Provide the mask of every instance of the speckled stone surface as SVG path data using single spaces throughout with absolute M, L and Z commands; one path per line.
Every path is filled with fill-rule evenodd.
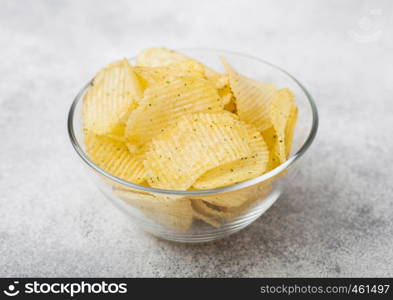
M 392 161 L 393 95 L 393 1 L 115 1 L 15 1 L 2 1 L 0 12 L 0 230 L 0 276 L 124 276 L 185 277 L 280 276 L 393 276 L 393 165 Z M 108 202 L 88 180 L 69 142 L 66 131 L 66 117 L 72 99 L 98 68 L 114 59 L 135 54 L 143 48 L 156 45 L 174 48 L 187 47 L 204 47 L 228 49 L 247 53 L 266 59 L 290 71 L 307 86 L 319 106 L 321 120 L 319 133 L 298 177 L 269 211 L 248 228 L 224 240 L 202 245 L 182 245 L 159 240 L 132 227 L 126 217 Z

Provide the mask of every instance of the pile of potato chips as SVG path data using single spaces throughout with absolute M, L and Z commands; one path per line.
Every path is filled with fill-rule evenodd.
M 222 59 L 225 69 L 225 74 L 218 73 L 195 60 L 175 51 L 162 48 L 150 48 L 138 55 L 135 67 L 126 59 L 114 62 L 101 70 L 92 81 L 83 99 L 83 116 L 86 151 L 93 162 L 109 173 L 127 181 L 156 188 L 175 190 L 195 190 L 212 189 L 235 184 L 262 175 L 286 161 L 290 153 L 291 143 L 297 118 L 297 109 L 292 92 L 288 89 L 280 89 L 271 84 L 245 77 L 234 70 L 226 60 Z M 234 219 L 259 198 L 270 191 L 270 181 L 261 187 L 244 189 L 225 194 L 191 198 L 144 193 L 124 188 L 114 187 L 114 192 L 121 198 L 140 210 L 148 217 L 165 226 L 184 231 L 190 227 L 194 218 L 199 219 L 217 228 L 224 221 Z

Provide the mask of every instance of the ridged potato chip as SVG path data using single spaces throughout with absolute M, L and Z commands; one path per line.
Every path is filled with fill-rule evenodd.
M 267 195 L 271 190 L 272 186 L 271 184 L 273 180 L 269 180 L 262 183 L 249 187 L 238 190 L 225 193 L 216 194 L 200 196 L 190 197 L 192 199 L 197 199 L 202 200 L 216 206 L 231 208 L 234 207 L 238 207 L 242 205 L 246 202 L 250 200 L 255 201 L 263 196 Z
M 277 139 L 277 135 L 275 130 L 273 126 L 271 126 L 271 127 L 261 132 L 264 138 L 264 139 L 269 150 L 269 162 L 267 168 L 268 172 L 269 171 L 275 168 L 280 165 L 280 161 L 276 154 L 276 150 L 277 146 L 276 147 Z
M 243 189 L 235 191 L 234 191 L 227 193 L 208 195 L 204 196 L 200 196 L 197 198 L 205 201 L 213 205 L 224 207 L 236 207 L 241 206 L 244 202 L 248 201 L 251 196 L 255 195 L 256 194 L 247 189 Z
M 162 48 L 148 48 L 143 51 L 137 58 L 136 62 L 137 66 L 152 67 L 161 67 L 169 65 L 187 60 L 192 60 L 197 63 L 200 64 L 198 61 L 194 60 L 183 54 L 170 49 Z M 217 89 L 222 88 L 228 83 L 228 78 L 226 74 L 221 74 L 207 67 L 202 65 L 204 68 L 204 73 L 207 79 L 212 82 Z
M 271 103 L 277 91 L 277 88 L 271 84 L 258 81 L 239 74 L 223 59 L 224 66 L 229 75 L 229 80 L 231 89 L 236 99 L 236 105 L 237 113 L 242 120 L 257 127 L 258 130 L 262 131 L 267 129 L 272 126 L 270 114 Z
M 125 180 L 135 183 L 139 183 L 145 181 L 145 172 L 142 157 L 131 154 L 126 146 L 123 142 L 104 136 L 97 135 L 93 133 L 87 132 L 85 134 L 85 139 L 86 151 L 92 161 L 100 167 L 113 175 Z
M 230 221 L 237 217 L 250 208 L 254 202 L 252 201 L 245 201 L 242 205 L 235 207 L 231 207 L 231 208 L 214 205 L 208 202 L 206 202 L 200 199 L 196 199 L 192 201 L 192 206 L 194 210 L 198 212 L 202 216 L 203 216 L 208 220 L 213 220 L 214 224 L 215 223 L 221 224 L 219 226 L 228 221 Z
M 286 89 L 281 89 L 277 92 L 272 101 L 271 112 L 271 118 L 276 137 L 271 151 L 273 156 L 278 160 L 280 164 L 286 161 L 287 157 L 286 142 L 286 135 L 287 131 L 290 135 L 290 129 L 287 130 L 288 126 L 291 116 L 291 111 L 293 115 L 295 113 L 292 112 L 294 105 L 294 97 L 291 91 L 285 88 Z
M 193 206 L 193 214 L 194 218 L 205 222 L 206 223 L 214 227 L 219 228 L 221 225 L 219 221 L 215 218 L 211 216 L 206 215 L 200 212 L 196 209 Z
M 230 221 L 240 216 L 248 211 L 252 207 L 258 203 L 258 200 L 262 200 L 261 199 L 266 196 L 261 194 L 258 198 L 253 198 L 251 197 L 241 205 L 236 207 L 226 207 L 222 208 L 223 215 L 223 219 L 227 220 L 225 221 Z
M 134 68 L 135 72 L 140 79 L 143 83 L 144 88 L 148 88 L 148 87 L 157 83 L 163 83 L 161 82 L 171 81 L 177 77 L 187 76 L 204 78 L 205 74 L 204 75 L 205 70 L 203 65 L 194 60 L 188 59 L 176 62 L 166 66 L 154 67 L 138 66 Z
M 155 195 L 144 193 L 136 193 L 129 191 L 119 189 L 115 189 L 114 194 L 127 203 L 141 211 L 146 217 L 160 224 L 172 229 L 182 232 L 187 231 L 192 224 L 194 213 L 189 199 L 181 198 L 172 198 L 168 196 L 160 195 Z
M 285 162 L 289 155 L 295 126 L 297 118 L 297 108 L 295 104 L 293 95 L 289 89 L 278 89 L 273 85 L 257 81 L 238 74 L 223 58 L 224 65 L 229 75 L 230 85 L 236 99 L 236 111 L 240 119 L 256 126 L 262 133 L 268 146 L 270 153 L 269 164 L 267 169 L 270 170 Z
M 248 134 L 245 138 L 249 145 L 251 151 L 249 156 L 243 157 L 238 160 L 221 165 L 213 169 L 208 171 L 201 176 L 197 180 L 192 186 L 196 189 L 211 189 L 225 186 L 241 182 L 261 175 L 266 172 L 269 159 L 269 152 L 265 142 L 261 134 L 256 130 L 255 126 L 247 125 L 248 130 Z
M 212 219 L 221 224 L 221 223 L 224 218 L 224 213 L 221 209 L 221 207 L 212 204 L 208 202 L 206 202 L 201 199 L 192 199 L 192 206 L 194 210 L 195 211 L 196 211 L 200 214 Z
M 285 133 L 285 142 L 286 158 L 288 159 L 291 152 L 291 149 L 293 137 L 296 125 L 298 114 L 298 110 L 297 106 L 293 103 L 291 109 L 288 121 L 287 122 Z
M 142 95 L 142 90 L 139 82 L 128 60 L 124 59 L 111 64 L 100 71 L 96 76 L 89 87 L 83 99 L 83 112 L 82 116 L 84 123 L 84 127 L 97 134 L 104 134 L 109 133 L 117 129 L 122 123 L 126 121 L 129 114 L 137 105 L 138 101 Z
M 186 55 L 176 52 L 176 51 L 164 48 L 148 48 L 143 51 L 137 56 L 136 63 L 137 66 L 154 67 L 160 67 L 168 65 L 188 59 Z
M 219 96 L 216 89 L 206 79 L 191 77 L 184 77 L 157 84 L 146 90 L 144 97 L 138 108 L 131 112 L 128 120 L 125 134 L 129 141 L 140 147 L 147 143 L 156 135 L 164 131 L 167 126 L 176 122 L 177 118 L 181 117 L 182 115 L 197 112 L 218 112 L 223 110 L 223 105 L 222 100 Z
M 271 180 L 255 186 L 246 188 L 235 192 L 231 192 L 226 194 L 216 195 L 212 197 L 205 197 L 198 199 L 192 199 L 192 205 L 193 209 L 201 214 L 220 222 L 223 220 L 229 221 L 239 216 L 252 206 L 265 197 L 271 192 L 272 188 Z M 216 198 L 214 202 L 213 198 Z
M 147 180 L 152 187 L 179 190 L 186 190 L 194 183 L 197 178 L 208 170 L 229 162 L 248 156 L 251 152 L 247 139 L 248 129 L 246 125 L 236 119 L 233 115 L 228 112 L 224 113 L 197 113 L 180 117 L 177 121 L 176 125 L 164 131 L 153 139 L 149 145 L 149 150 L 146 152 L 144 165 L 147 172 Z
M 225 207 L 236 207 L 240 206 L 245 202 L 248 200 L 248 192 L 244 191 L 240 192 L 236 191 L 236 193 L 233 192 L 221 194 L 210 195 L 195 197 L 190 197 L 193 201 L 196 200 L 205 201 L 203 202 L 209 203 L 216 206 Z

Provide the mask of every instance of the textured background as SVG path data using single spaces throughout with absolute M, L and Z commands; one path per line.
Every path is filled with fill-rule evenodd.
M 393 166 L 392 162 L 393 88 L 393 1 L 387 1 L 119 1 L 4 1 L 0 0 L 0 187 L 0 276 L 329 276 L 393 276 Z M 319 106 L 321 121 L 317 139 L 305 161 L 301 174 L 270 210 L 247 229 L 226 239 L 208 244 L 191 246 L 166 242 L 143 233 L 132 227 L 126 217 L 108 202 L 87 179 L 66 135 L 66 116 L 73 97 L 101 66 L 117 58 L 133 55 L 148 46 L 223 48 L 243 52 L 266 59 L 288 70 L 306 84 Z

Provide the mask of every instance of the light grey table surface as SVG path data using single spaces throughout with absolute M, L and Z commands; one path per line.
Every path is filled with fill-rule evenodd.
M 0 276 L 194 276 L 198 277 L 265 276 L 393 276 L 393 165 L 392 161 L 393 91 L 393 1 L 137 1 L 0 1 Z M 134 228 L 125 215 L 112 206 L 87 179 L 81 164 L 71 146 L 66 131 L 66 118 L 71 101 L 79 90 L 101 66 L 115 59 L 132 55 L 149 46 L 218 48 L 239 51 L 263 58 L 288 70 L 303 82 L 317 101 L 320 113 L 320 127 L 316 141 L 305 159 L 301 173 L 272 208 L 252 225 L 239 233 L 220 241 L 201 245 L 176 244 L 157 239 Z

